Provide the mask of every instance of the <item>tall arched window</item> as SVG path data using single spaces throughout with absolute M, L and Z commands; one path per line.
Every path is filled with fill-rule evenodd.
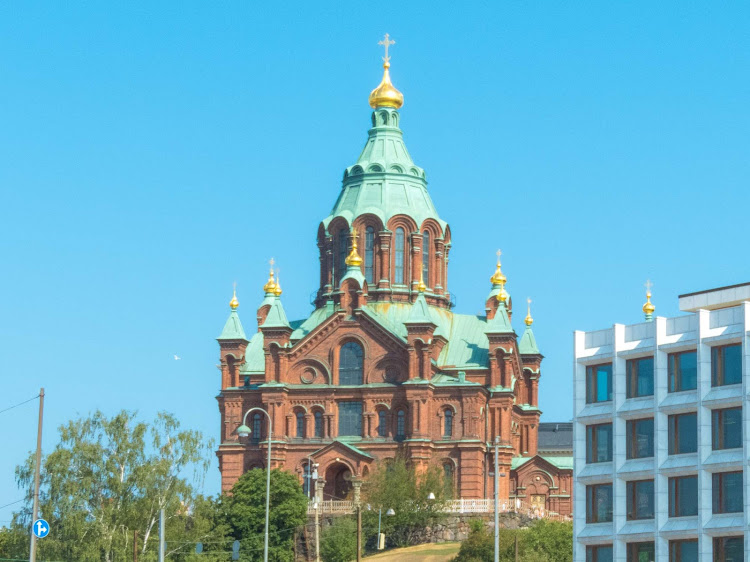
M 296 413 L 296 438 L 305 438 L 305 418 L 304 413 L 300 411 Z
M 314 414 L 314 429 L 315 437 L 323 437 L 323 416 L 322 412 L 318 410 Z
M 252 420 L 252 426 L 251 441 L 257 443 L 261 440 L 262 427 L 262 415 L 259 413 L 254 413 Z
M 375 232 L 374 227 L 368 226 L 365 231 L 365 275 L 366 281 L 370 284 L 374 284 L 374 240 Z
M 423 258 L 423 276 L 424 282 L 427 286 L 431 286 L 430 281 L 430 270 L 431 248 L 430 235 L 429 231 L 425 230 L 423 234 L 423 252 L 422 250 Z
M 443 434 L 446 438 L 452 436 L 453 420 L 453 410 L 449 408 L 446 408 L 444 414 L 444 430 Z
M 346 269 L 345 261 L 347 256 L 348 246 L 348 233 L 347 229 L 339 229 L 337 238 L 338 252 L 335 268 L 335 276 L 336 284 L 338 284 L 342 278 Z
M 453 497 L 454 468 L 453 463 L 448 461 L 443 464 L 444 479 L 444 483 L 445 491 L 447 497 Z
M 405 233 L 403 228 L 400 227 L 396 229 L 395 246 L 395 259 L 394 282 L 396 284 L 404 284 L 404 259 Z
M 309 463 L 305 463 L 304 467 L 303 480 L 303 492 L 306 496 L 310 496 L 310 493 L 312 481 L 312 474 L 310 468 L 311 468 Z
M 380 410 L 378 413 L 378 426 L 377 428 L 378 436 L 383 437 L 387 437 L 387 412 L 384 410 Z
M 397 415 L 396 439 L 405 439 L 405 433 L 406 413 L 404 410 L 398 410 Z
M 362 346 L 354 342 L 347 342 L 341 348 L 339 358 L 339 385 L 359 385 L 363 384 L 363 364 L 364 354 Z

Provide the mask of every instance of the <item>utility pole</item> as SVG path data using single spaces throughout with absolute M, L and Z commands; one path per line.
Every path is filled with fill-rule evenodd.
M 136 530 L 134 531 L 133 544 L 133 562 L 138 562 L 138 553 L 137 555 L 138 547 L 138 531 Z
M 360 490 L 362 482 L 360 478 L 355 477 L 351 479 L 354 491 L 354 498 L 357 520 L 357 562 L 361 562 L 362 524 L 362 519 L 360 495 Z
M 42 427 L 43 417 L 44 395 L 44 388 L 41 387 L 39 397 L 39 408 L 38 427 L 36 457 L 34 481 L 34 489 L 32 515 L 32 526 L 38 517 L 40 480 L 41 451 L 42 441 Z M 32 529 L 30 541 L 30 562 L 36 562 L 36 537 Z
M 321 503 L 323 499 L 323 490 L 325 481 L 320 479 L 316 479 L 315 488 L 316 486 L 315 503 L 315 558 L 316 562 L 320 562 L 320 511 L 322 507 Z
M 499 562 L 499 465 L 498 456 L 499 436 L 496 436 L 494 442 L 494 562 Z
M 165 548 L 164 525 L 164 511 L 165 510 L 161 509 L 159 519 L 159 543 L 158 562 L 165 562 Z

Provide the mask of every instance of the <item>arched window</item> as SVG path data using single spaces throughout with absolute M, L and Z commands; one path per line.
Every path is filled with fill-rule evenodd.
M 397 415 L 396 439 L 405 439 L 405 433 L 406 413 L 404 410 L 398 410 Z
M 339 358 L 339 385 L 359 385 L 363 384 L 363 362 L 364 354 L 362 346 L 354 342 L 347 342 L 341 348 Z
M 309 462 L 304 464 L 303 469 L 304 470 L 303 477 L 303 491 L 306 496 L 310 496 L 310 492 L 312 481 L 312 476 L 310 468 L 311 468 Z
M 444 486 L 446 497 L 453 497 L 454 471 L 454 466 L 452 462 L 448 461 L 443 464 Z
M 387 412 L 384 410 L 380 410 L 378 413 L 378 426 L 377 428 L 378 436 L 383 437 L 387 437 Z
M 429 231 L 425 230 L 423 234 L 423 276 L 424 282 L 427 286 L 431 286 L 430 283 L 430 270 L 431 248 L 430 235 Z
M 305 438 L 305 417 L 303 412 L 300 411 L 296 413 L 296 438 Z
M 255 443 L 259 442 L 261 438 L 262 428 L 262 415 L 259 413 L 254 413 L 252 420 L 252 426 L 251 441 Z
M 453 410 L 449 408 L 446 408 L 444 414 L 444 431 L 443 435 L 446 437 L 452 436 L 453 422 Z
M 374 239 L 375 231 L 373 227 L 367 226 L 365 233 L 365 275 L 366 281 L 370 284 L 374 284 Z
M 348 230 L 343 228 L 338 231 L 337 243 L 338 245 L 338 252 L 337 261 L 335 265 L 336 272 L 335 279 L 337 284 L 340 282 L 346 269 L 345 261 L 347 256 L 348 246 Z
M 314 429 L 315 437 L 323 437 L 323 415 L 321 411 L 316 411 L 314 414 Z
M 404 284 L 404 259 L 405 233 L 403 228 L 400 227 L 396 229 L 395 246 L 395 260 L 394 283 L 397 284 Z

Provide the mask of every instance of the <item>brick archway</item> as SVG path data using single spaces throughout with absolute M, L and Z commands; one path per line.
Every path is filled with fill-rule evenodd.
M 352 473 L 350 467 L 345 464 L 340 462 L 332 463 L 326 470 L 325 475 L 325 486 L 323 492 L 324 500 L 345 500 L 351 491 L 352 487 L 351 481 Z

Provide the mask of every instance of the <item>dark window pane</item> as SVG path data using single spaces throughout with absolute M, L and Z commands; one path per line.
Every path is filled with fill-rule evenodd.
M 323 417 L 322 412 L 316 411 L 314 415 L 315 437 L 323 437 Z
M 444 436 L 452 436 L 453 415 L 453 411 L 450 409 L 445 409 L 444 426 Z
M 688 476 L 686 477 L 677 477 L 669 479 L 669 517 L 675 517 L 697 515 L 698 509 L 698 499 L 697 476 Z
M 586 562 L 613 562 L 613 547 L 610 545 L 601 545 L 597 546 L 586 546 Z
M 678 541 L 670 541 L 670 549 L 669 558 L 670 562 L 699 562 L 698 553 L 698 540 L 680 540 Z
M 397 284 L 404 284 L 404 254 L 405 236 L 404 229 L 400 227 L 396 229 L 395 244 L 395 260 L 394 283 Z
M 723 449 L 742 448 L 742 412 L 741 408 L 730 408 L 712 411 L 712 448 L 715 450 Z
M 587 427 L 587 463 L 607 462 L 612 460 L 612 424 L 601 424 Z
M 598 522 L 607 522 L 612 521 L 612 484 L 599 485 L 587 486 L 587 522 L 593 523 Z
M 724 385 L 741 383 L 742 379 L 741 360 L 741 347 L 740 343 L 735 345 L 727 346 L 723 348 L 724 354 Z
M 340 351 L 339 382 L 340 385 L 361 385 L 363 382 L 363 363 L 364 353 L 361 345 L 354 342 L 348 342 L 342 346 Z
M 645 542 L 643 543 L 632 543 L 627 545 L 627 562 L 654 562 L 655 558 L 655 546 L 653 542 Z
M 697 452 L 697 414 L 691 413 L 669 416 L 669 434 L 668 438 L 669 442 L 669 454 L 677 454 Z
M 627 398 L 653 395 L 653 358 L 641 358 L 643 359 L 628 360 L 626 364 L 627 378 Z
M 374 227 L 367 227 L 365 233 L 365 275 L 366 281 L 370 284 L 374 283 Z
M 378 435 L 381 437 L 387 437 L 387 415 L 386 411 L 382 410 L 378 412 Z
M 340 229 L 338 233 L 338 254 L 335 266 L 335 281 L 337 285 L 340 282 L 346 269 L 345 261 L 348 253 L 348 231 L 345 229 Z
M 739 513 L 743 511 L 743 476 L 742 472 L 733 472 L 729 473 L 715 473 L 712 477 L 713 513 Z
M 744 537 L 721 537 L 719 538 L 714 538 L 713 543 L 714 562 L 744 562 Z
M 301 411 L 296 414 L 296 438 L 304 438 L 304 421 L 305 423 L 304 415 Z
M 396 437 L 402 439 L 405 437 L 405 419 L 406 413 L 402 410 L 397 411 L 397 420 Z
M 344 436 L 361 436 L 362 432 L 361 420 L 362 416 L 362 402 L 341 402 L 338 404 L 339 414 L 339 435 Z
M 647 419 L 635 420 L 628 421 L 626 425 L 626 457 L 629 459 L 653 457 L 654 431 L 653 426 L 654 422 L 652 417 Z
M 587 403 L 591 403 L 608 401 L 612 399 L 612 365 L 609 364 L 587 367 L 586 378 L 586 391 Z
M 697 352 L 686 352 L 681 354 L 680 355 L 680 376 L 681 384 L 679 390 L 692 390 L 697 388 Z
M 626 487 L 627 497 L 627 520 L 648 519 L 654 519 L 654 484 L 652 479 L 647 481 L 642 481 L 628 482 Z
M 431 244 L 429 231 L 424 231 L 423 236 L 423 278 L 424 282 L 427 286 L 431 286 L 429 281 L 430 277 Z

